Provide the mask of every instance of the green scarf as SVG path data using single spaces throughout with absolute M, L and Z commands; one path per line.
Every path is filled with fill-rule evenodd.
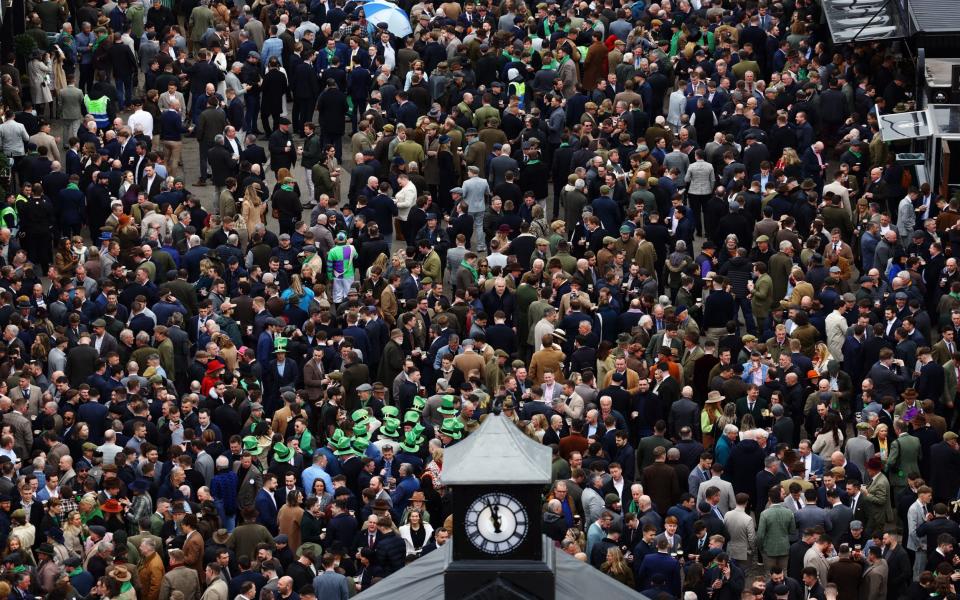
M 300 439 L 300 447 L 304 452 L 308 453 L 312 453 L 313 447 L 313 439 L 312 435 L 308 429 L 305 429 Z
M 104 516 L 100 508 L 97 507 L 89 513 L 85 514 L 81 514 L 81 519 L 83 524 L 87 524 L 91 520 L 94 518 L 99 517 L 103 520 Z
M 76 183 L 69 183 L 66 187 L 66 189 L 70 189 L 78 191 L 81 191 Z
M 82 573 L 83 571 L 82 567 L 78 567 L 73 570 L 67 573 L 69 577 L 73 577 L 78 575 Z
M 125 593 L 130 590 L 134 588 L 131 581 L 127 581 L 122 584 L 120 590 L 120 594 Z
M 472 280 L 475 284 L 478 280 L 478 269 L 472 266 L 464 259 L 460 264 L 460 268 L 465 268 L 472 276 Z
M 561 62 L 554 60 L 549 63 L 542 64 L 541 70 L 558 70 Z
M 98 37 L 92 46 L 92 51 L 96 51 L 100 44 L 108 38 L 109 37 L 105 34 L 99 36 Z
M 295 191 L 293 185 L 289 184 L 283 184 L 280 186 L 282 190 L 290 192 L 291 192 Z

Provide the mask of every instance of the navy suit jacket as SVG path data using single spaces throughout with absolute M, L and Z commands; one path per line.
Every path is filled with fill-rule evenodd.
M 257 494 L 255 501 L 255 506 L 258 512 L 257 521 L 269 530 L 275 536 L 277 532 L 277 519 L 278 509 L 272 494 L 264 489 L 261 488 Z
M 654 574 L 664 574 L 668 588 L 675 597 L 679 597 L 681 585 L 679 563 L 672 557 L 665 553 L 655 552 L 644 557 L 636 574 L 636 588 L 645 589 L 652 585 L 651 579 Z
M 295 387 L 300 375 L 298 366 L 295 361 L 291 359 L 284 360 L 284 372 L 282 376 L 278 372 L 276 360 L 271 360 L 264 373 L 264 390 L 265 408 L 271 408 L 276 409 L 280 407 L 279 402 L 279 389 L 286 386 Z

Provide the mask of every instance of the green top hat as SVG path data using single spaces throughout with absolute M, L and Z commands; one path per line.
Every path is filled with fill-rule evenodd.
M 343 431 L 338 428 L 334 430 L 334 431 L 329 441 L 330 445 L 336 446 L 337 442 L 344 437 Z
M 419 396 L 414 396 L 413 401 L 413 405 L 414 409 L 421 412 L 426 405 L 426 401 L 423 397 Z
M 263 452 L 263 448 L 259 446 L 257 437 L 253 436 L 247 436 L 242 439 L 243 449 L 244 451 L 249 453 L 253 456 L 258 456 Z
M 423 436 L 423 432 L 425 431 L 425 427 L 421 424 L 417 423 L 410 431 L 416 435 L 417 443 L 420 444 L 424 443 L 425 439 Z
M 369 413 L 366 409 L 362 408 L 354 411 L 351 415 L 351 420 L 354 422 L 355 426 L 361 425 L 365 428 L 370 421 L 370 417 Z
M 281 442 L 278 442 L 273 445 L 274 459 L 278 462 L 287 462 L 291 458 L 293 454 L 293 450 Z
M 273 340 L 274 346 L 273 354 L 274 354 L 287 352 L 288 338 L 278 336 Z
M 353 429 L 354 437 L 361 438 L 369 438 L 369 433 L 367 429 L 367 425 L 358 423 L 354 425 Z
M 399 447 L 404 451 L 413 454 L 419 453 L 419 443 L 417 440 L 417 434 L 413 431 L 411 431 L 406 433 L 403 440 L 399 443 Z
M 355 453 L 350 439 L 346 437 L 342 437 L 334 443 L 335 448 L 334 453 L 337 456 L 343 456 Z
M 400 410 L 398 407 L 389 405 L 382 408 L 382 414 L 386 417 L 390 417 L 399 420 L 400 416 Z
M 379 429 L 379 436 L 383 438 L 393 439 L 394 440 L 400 438 L 400 430 L 399 432 L 400 422 L 398 419 L 387 417 Z
M 454 397 L 451 395 L 445 395 L 441 397 L 441 403 L 438 412 L 445 415 L 456 415 L 457 411 L 454 405 Z
M 420 413 L 414 410 L 409 410 L 404 413 L 404 417 L 403 422 L 406 423 L 419 423 L 420 419 Z
M 354 451 L 357 455 L 363 455 L 370 443 L 368 438 L 359 437 L 355 437 L 352 441 L 352 447 Z
M 457 440 L 461 439 L 463 434 L 462 433 L 463 426 L 458 419 L 452 418 L 448 419 L 444 419 L 440 429 L 441 434 Z

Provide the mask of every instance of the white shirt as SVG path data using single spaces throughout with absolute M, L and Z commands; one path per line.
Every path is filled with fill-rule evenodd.
M 543 396 L 542 399 L 544 403 L 552 403 L 554 396 L 559 396 L 556 383 L 555 383 L 548 387 L 545 383 L 542 387 Z
M 136 131 L 138 126 L 141 128 L 145 136 L 152 137 L 154 125 L 153 116 L 148 112 L 141 108 L 129 116 L 128 121 L 128 125 L 132 131 Z
M 232 150 L 232 154 L 240 155 L 242 149 L 241 149 L 239 140 L 235 137 L 233 138 L 225 138 L 226 146 Z

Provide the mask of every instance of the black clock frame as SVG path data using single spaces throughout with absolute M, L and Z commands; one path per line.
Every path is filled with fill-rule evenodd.
M 500 559 L 543 560 L 541 505 L 542 485 L 458 485 L 452 490 L 453 514 L 460 516 L 453 521 L 453 560 L 483 560 Z M 517 500 L 526 510 L 528 522 L 526 534 L 521 542 L 512 550 L 499 554 L 491 554 L 478 549 L 469 538 L 464 517 L 475 500 L 490 493 L 499 493 L 511 496 Z

